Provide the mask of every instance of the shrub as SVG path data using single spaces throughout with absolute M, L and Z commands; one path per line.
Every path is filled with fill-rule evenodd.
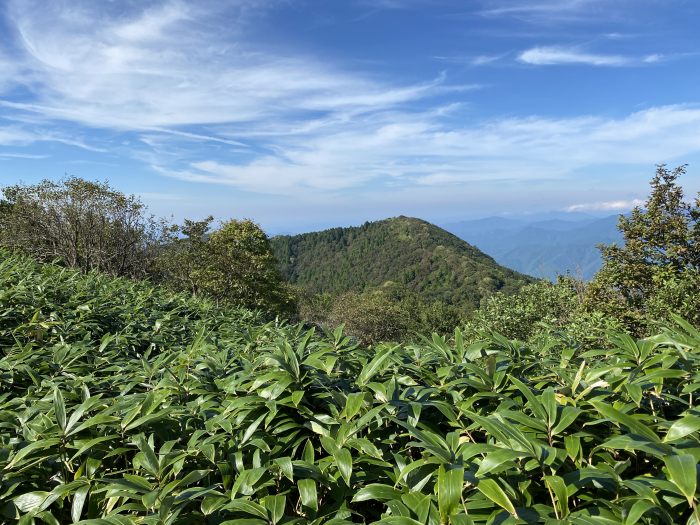
M 87 181 L 76 177 L 70 177 L 58 182 L 45 180 L 35 185 L 18 185 L 3 187 L 2 192 L 4 200 L 0 201 L 0 244 L 23 251 L 42 261 L 59 261 L 66 266 L 84 271 L 95 270 L 118 276 L 144 278 L 151 270 L 157 249 L 164 239 L 166 224 L 147 214 L 146 208 L 137 197 L 125 195 L 105 183 Z
M 202 294 L 222 303 L 265 311 L 274 314 L 292 315 L 295 310 L 294 296 L 291 289 L 281 278 L 266 235 L 258 225 L 249 220 L 232 220 L 221 224 L 217 230 L 210 232 L 210 225 L 214 218 L 210 217 L 202 221 L 188 221 L 175 232 L 183 233 L 183 237 L 176 237 L 161 253 L 158 260 L 160 279 L 176 289 L 191 291 L 194 295 Z

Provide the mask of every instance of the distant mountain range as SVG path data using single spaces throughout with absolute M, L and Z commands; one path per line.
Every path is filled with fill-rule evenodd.
M 597 244 L 623 243 L 623 238 L 617 227 L 619 214 L 602 218 L 591 217 L 581 214 L 571 214 L 565 219 L 557 216 L 528 220 L 497 217 L 457 222 L 444 225 L 445 229 L 490 255 L 500 264 L 531 276 L 553 280 L 559 275 L 569 273 L 587 280 L 591 279 L 601 266 L 602 262 Z
M 497 291 L 513 293 L 533 279 L 498 264 L 494 259 L 458 237 L 426 221 L 407 217 L 399 217 L 364 224 L 357 227 L 337 228 L 291 236 L 276 236 L 271 239 L 272 249 L 287 280 L 311 291 L 337 294 L 349 291 L 360 291 L 384 285 L 391 281 L 419 293 L 426 301 L 438 300 L 468 308 L 477 307 L 483 299 Z

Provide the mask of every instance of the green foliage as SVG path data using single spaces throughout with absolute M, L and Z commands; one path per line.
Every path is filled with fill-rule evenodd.
M 209 232 L 213 216 L 201 221 L 188 221 L 179 229 L 183 236 L 174 239 L 162 252 L 158 261 L 161 280 L 177 289 L 190 291 L 195 295 L 202 294 L 219 302 L 277 313 L 290 314 L 294 309 L 294 300 L 291 292 L 280 276 L 266 235 L 258 225 L 249 220 L 233 220 L 223 223 L 217 230 Z
M 302 319 L 326 328 L 331 328 L 342 324 L 348 334 L 355 336 L 364 344 L 372 344 L 384 341 L 407 341 L 415 338 L 418 333 L 437 333 L 441 335 L 450 335 L 462 322 L 464 313 L 456 307 L 439 301 L 427 302 L 418 294 L 402 286 L 387 282 L 384 286 L 360 293 L 349 292 L 336 297 L 326 294 L 300 293 L 299 298 L 299 315 Z
M 499 291 L 511 294 L 533 279 L 500 266 L 492 259 L 474 247 L 442 229 L 418 219 L 400 217 L 366 224 L 359 227 L 341 228 L 293 236 L 282 236 L 271 239 L 272 247 L 283 275 L 287 280 L 313 293 L 327 293 L 338 295 L 348 292 L 361 292 L 381 286 L 388 282 L 397 283 L 419 294 L 424 301 L 429 303 L 437 301 L 469 310 L 477 308 L 485 299 Z
M 467 321 L 465 331 L 469 339 L 477 339 L 494 332 L 504 335 L 508 338 L 523 341 L 534 341 L 542 337 L 546 338 L 553 333 L 557 333 L 560 338 L 568 339 L 571 343 L 590 347 L 602 344 L 607 332 L 612 329 L 620 329 L 620 323 L 598 311 L 585 308 L 584 303 L 586 284 L 569 276 L 561 276 L 556 283 L 541 281 L 525 286 L 517 293 L 511 296 L 499 294 L 494 296 Z
M 119 276 L 142 278 L 150 272 L 157 248 L 163 240 L 165 225 L 147 214 L 147 210 L 138 198 L 121 193 L 105 183 L 91 182 L 75 177 L 70 177 L 58 182 L 45 180 L 35 185 L 15 185 L 2 188 L 4 199 L 0 201 L 0 244 L 23 251 L 42 261 L 58 260 L 67 266 L 85 271 L 95 270 Z
M 619 227 L 624 236 L 624 246 L 611 245 L 601 247 L 604 265 L 595 278 L 588 292 L 587 302 L 594 308 L 622 321 L 632 330 L 641 333 L 655 316 L 679 308 L 691 315 L 691 321 L 700 322 L 700 289 L 697 274 L 700 269 L 700 197 L 691 203 L 685 201 L 682 187 L 677 184 L 677 179 L 686 173 L 686 166 L 680 166 L 671 171 L 661 164 L 651 182 L 651 193 L 643 209 L 637 206 L 629 216 L 620 216 Z
M 623 333 L 610 333 L 606 351 L 548 344 L 524 347 L 496 334 L 469 346 L 459 330 L 451 340 L 437 336 L 412 345 L 357 346 L 340 328 L 322 337 L 299 326 L 263 322 L 247 311 L 213 307 L 211 302 L 94 274 L 85 275 L 4 253 L 0 262 L 0 520 L 10 523 L 214 524 L 249 525 L 381 523 L 399 525 L 480 524 L 493 523 L 654 524 L 697 523 L 700 412 L 695 404 L 700 383 L 700 333 L 680 319 L 654 337 L 637 340 Z
M 331 326 L 344 324 L 348 333 L 357 337 L 365 344 L 376 343 L 383 341 L 400 341 L 406 339 L 413 327 L 409 311 L 398 301 L 392 300 L 380 291 L 362 293 L 348 293 L 336 298 L 325 323 Z

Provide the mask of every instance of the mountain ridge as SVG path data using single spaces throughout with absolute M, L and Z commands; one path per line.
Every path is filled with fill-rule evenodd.
M 497 217 L 491 222 L 487 219 L 457 222 L 444 225 L 445 229 L 489 254 L 500 264 L 520 272 L 540 278 L 555 280 L 557 275 L 572 274 L 585 280 L 591 279 L 603 264 L 597 245 L 615 243 L 622 244 L 624 239 L 617 228 L 618 214 L 605 217 L 587 217 L 575 220 L 563 220 L 559 218 L 532 221 L 520 220 L 512 220 L 504 221 Z
M 428 301 L 437 300 L 471 309 L 476 308 L 487 297 L 498 291 L 513 293 L 534 279 L 498 264 L 492 257 L 444 229 L 419 218 L 400 216 L 351 227 L 340 227 L 290 236 L 276 236 L 271 239 L 271 245 L 283 276 L 290 282 L 315 293 L 339 294 L 382 286 L 389 282 L 404 286 L 420 294 Z

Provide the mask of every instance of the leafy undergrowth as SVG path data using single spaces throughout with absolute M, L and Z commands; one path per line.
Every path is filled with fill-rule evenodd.
M 3 253 L 0 273 L 0 520 L 9 523 L 195 523 L 254 525 L 304 523 L 383 523 L 396 525 L 494 523 L 698 523 L 697 496 L 700 413 L 693 405 L 699 384 L 700 334 L 682 321 L 655 337 L 638 342 L 622 334 L 611 334 L 609 351 L 586 351 L 565 347 L 553 339 L 537 348 L 526 348 L 498 336 L 477 345 L 464 345 L 458 331 L 450 342 L 438 338 L 407 346 L 359 347 L 339 329 L 323 337 L 300 326 L 264 322 L 251 312 L 229 310 L 134 283 L 92 275 L 85 276 Z

